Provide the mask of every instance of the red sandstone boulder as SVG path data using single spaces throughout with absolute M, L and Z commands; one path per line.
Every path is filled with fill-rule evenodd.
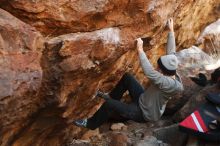
M 99 99 L 92 97 L 98 88 L 107 92 L 111 89 L 124 73 L 128 71 L 134 74 L 138 79 L 146 87 L 148 82 L 141 69 L 139 63 L 134 45 L 134 40 L 138 37 L 145 37 L 146 43 L 145 50 L 152 63 L 155 64 L 158 57 L 164 53 L 167 32 L 165 29 L 167 18 L 174 17 L 176 34 L 177 48 L 181 50 L 181 47 L 190 46 L 196 41 L 201 31 L 206 24 L 216 20 L 218 16 L 218 9 L 219 1 L 210 0 L 200 1 L 181 0 L 176 2 L 167 0 L 162 1 L 124 0 L 111 1 L 105 0 L 98 1 L 80 0 L 60 0 L 56 1 L 50 0 L 45 1 L 41 0 L 37 1 L 21 0 L 17 1 L 0 0 L 0 7 L 10 12 L 18 18 L 34 27 L 45 35 L 48 40 L 40 60 L 40 51 L 37 51 L 38 45 L 37 36 L 41 37 L 34 29 L 12 17 L 7 22 L 11 22 L 16 29 L 6 29 L 4 35 L 0 37 L 0 47 L 9 49 L 1 52 L 8 52 L 16 50 L 13 65 L 9 69 L 6 63 L 0 65 L 5 68 L 2 72 L 4 79 L 2 89 L 3 103 L 1 99 L 1 112 L 5 111 L 0 121 L 5 125 L 1 133 L 1 142 L 4 141 L 3 145 L 10 144 L 26 146 L 33 145 L 65 145 L 66 141 L 74 138 L 78 138 L 86 131 L 71 124 L 72 120 L 91 116 L 96 110 L 101 103 Z M 25 123 L 30 118 L 26 118 L 38 109 L 44 102 L 47 107 L 36 115 L 30 124 L 18 134 L 17 132 L 21 129 L 20 123 Z M 7 18 L 4 13 L 0 13 L 4 25 Z M 36 58 L 32 60 L 34 53 L 39 53 Z M 43 69 L 43 79 L 40 65 L 40 61 Z M 7 63 L 12 60 L 5 57 Z M 53 108 L 47 106 L 56 103 Z M 12 82 L 19 78 L 18 83 Z M 18 68 L 21 63 L 24 66 Z M 33 70 L 38 73 L 32 74 Z M 62 118 L 67 116 L 68 120 Z M 42 82 L 42 89 L 39 88 Z M 14 88 L 4 88 L 6 86 Z M 53 38 L 50 36 L 58 36 Z M 13 121 L 15 123 L 12 128 Z
M 0 7 L 10 12 L 19 18 L 35 27 L 47 36 L 55 36 L 72 32 L 86 32 L 111 27 L 115 27 L 133 29 L 132 33 L 139 32 L 145 32 L 145 36 L 150 37 L 154 36 L 154 40 L 150 42 L 160 46 L 161 34 L 166 24 L 166 20 L 170 17 L 174 17 L 175 19 L 177 34 L 178 46 L 188 47 L 192 44 L 196 42 L 201 30 L 209 23 L 214 21 L 218 18 L 219 14 L 218 8 L 219 4 L 219 0 L 193 1 L 189 0 L 171 1 L 167 0 L 163 1 L 147 0 L 116 0 L 112 1 L 108 0 L 92 0 L 94 1 L 86 0 L 60 0 L 56 1 L 52 0 L 42 1 L 44 0 L 37 1 L 23 0 L 15 1 L 1 0 Z
M 40 65 L 41 53 L 43 46 L 43 40 L 41 35 L 32 27 L 22 22 L 4 10 L 0 9 L 0 126 L 1 124 L 0 133 L 0 145 L 5 146 L 11 139 L 11 137 L 17 134 L 18 130 L 22 128 L 28 122 L 28 118 L 33 112 L 37 110 L 38 106 L 37 104 L 41 101 L 37 97 L 38 92 L 41 86 L 42 76 L 43 73 Z

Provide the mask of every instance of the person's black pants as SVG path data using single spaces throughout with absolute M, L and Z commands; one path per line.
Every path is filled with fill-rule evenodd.
M 133 76 L 127 73 L 125 73 L 121 79 L 117 84 L 115 87 L 109 94 L 111 98 L 107 99 L 97 112 L 90 118 L 88 120 L 87 127 L 90 129 L 95 129 L 100 126 L 105 122 L 111 117 L 118 116 L 126 120 L 133 120 L 137 122 L 143 122 L 145 121 L 143 117 L 142 112 L 139 106 L 139 99 L 140 95 L 144 92 L 143 88 Z M 126 91 L 129 91 L 129 95 L 131 96 L 132 100 L 132 102 L 128 104 L 124 103 L 123 104 L 120 100 Z

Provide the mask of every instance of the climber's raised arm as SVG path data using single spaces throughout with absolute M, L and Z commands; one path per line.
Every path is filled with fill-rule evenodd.
M 173 23 L 173 19 L 171 17 L 169 20 L 168 18 L 167 26 L 168 24 L 169 31 L 167 41 L 166 52 L 167 56 L 169 54 L 175 54 L 176 50 L 175 36 L 174 33 Z

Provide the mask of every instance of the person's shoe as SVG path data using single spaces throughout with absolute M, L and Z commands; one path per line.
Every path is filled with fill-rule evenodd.
M 100 92 L 102 91 L 97 91 L 96 94 L 97 97 L 100 97 L 106 100 L 110 98 L 111 97 L 107 94 L 109 93 Z
M 81 127 L 87 128 L 87 119 L 81 119 L 74 121 L 74 124 Z

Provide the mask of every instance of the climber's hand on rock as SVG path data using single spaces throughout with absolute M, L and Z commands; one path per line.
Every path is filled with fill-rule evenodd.
M 137 43 L 137 48 L 138 52 L 144 51 L 143 50 L 143 42 L 141 38 L 137 38 L 139 39 L 136 39 Z
M 167 20 L 169 21 L 167 23 L 169 30 L 173 32 L 174 31 L 173 24 L 173 19 L 171 18 Z

